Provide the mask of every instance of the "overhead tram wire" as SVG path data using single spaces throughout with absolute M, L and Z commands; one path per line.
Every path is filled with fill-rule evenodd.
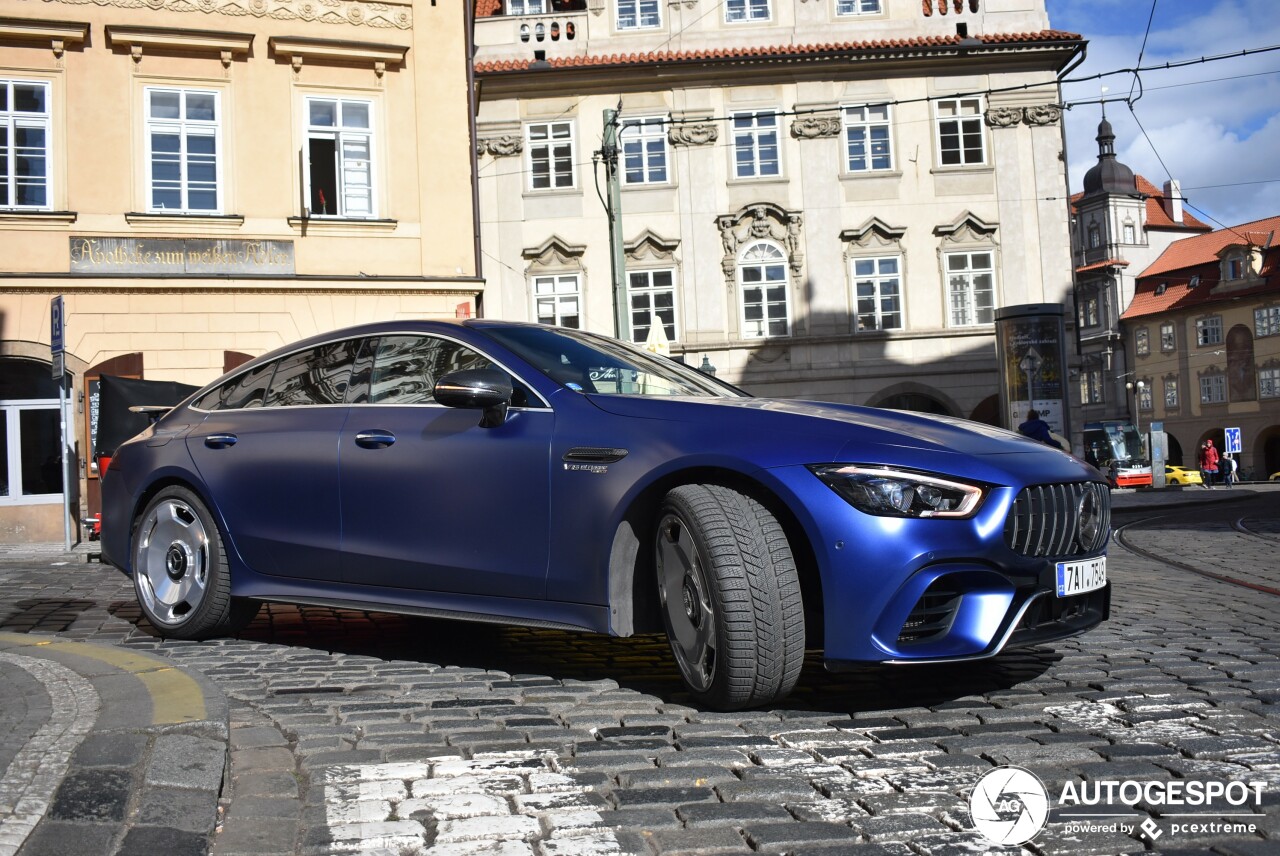
M 1141 67 L 1142 61 L 1145 54 L 1145 49 L 1150 34 L 1158 0 L 1152 0 L 1151 9 L 1137 60 L 1137 66 Z M 1136 101 L 1133 96 L 1134 92 L 1134 88 L 1138 85 L 1138 73 L 1135 72 L 1133 81 L 1130 88 L 1129 97 L 1132 101 Z

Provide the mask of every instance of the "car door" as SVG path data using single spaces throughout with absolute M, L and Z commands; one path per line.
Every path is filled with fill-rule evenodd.
M 473 348 L 446 336 L 416 334 L 381 336 L 358 365 L 353 382 L 353 403 L 339 446 L 343 532 L 343 579 L 349 583 L 416 590 L 524 598 L 544 597 L 548 555 L 548 458 L 555 415 L 517 382 L 517 395 L 504 423 L 493 428 L 480 427 L 480 411 L 443 407 L 431 395 L 436 381 L 450 370 L 499 367 Z
M 250 371 L 198 404 L 213 411 L 187 438 L 188 448 L 226 525 L 231 543 L 251 570 L 277 576 L 332 581 L 340 578 L 340 544 L 338 443 L 346 417 L 345 392 L 360 340 L 353 339 L 310 348 Z

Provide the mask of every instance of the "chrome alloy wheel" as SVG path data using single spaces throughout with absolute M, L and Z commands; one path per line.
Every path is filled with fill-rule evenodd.
M 688 525 L 677 514 L 669 513 L 661 519 L 658 529 L 657 557 L 659 594 L 673 650 L 682 673 L 692 689 L 704 693 L 711 687 L 715 672 L 717 648 L 716 618 L 704 569 L 704 563 Z
M 138 591 L 149 617 L 165 625 L 181 625 L 199 607 L 205 596 L 209 579 L 209 539 L 201 519 L 191 506 L 181 500 L 169 498 L 151 508 L 139 526 L 134 566 Z

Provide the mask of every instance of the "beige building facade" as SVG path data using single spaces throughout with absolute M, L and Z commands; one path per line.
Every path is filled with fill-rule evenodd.
M 644 343 L 657 322 L 673 353 L 755 393 L 924 410 L 999 422 L 994 313 L 1000 306 L 1070 302 L 1072 269 L 1057 73 L 1081 56 L 1081 37 L 1051 30 L 1043 3 L 1030 0 L 738 0 L 659 3 L 640 0 L 478 0 L 476 21 L 481 234 L 486 256 L 486 314 L 616 332 L 606 194 L 605 110 L 617 109 L 623 336 Z
M 104 373 L 202 385 L 236 364 L 307 335 L 363 321 L 475 314 L 481 285 L 475 222 L 469 69 L 470 9 L 458 2 L 336 0 L 322 5 L 300 0 L 159 0 L 149 3 L 0 1 L 0 439 L 0 542 L 61 540 L 63 483 L 58 473 L 58 388 L 51 365 L 51 300 L 62 297 L 73 516 L 95 510 L 98 476 L 92 457 L 93 380 Z

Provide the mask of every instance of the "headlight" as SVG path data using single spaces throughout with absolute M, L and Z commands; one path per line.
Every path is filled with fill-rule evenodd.
M 985 492 L 982 487 L 921 473 L 862 465 L 814 465 L 810 470 L 842 497 L 859 510 L 870 515 L 915 518 L 967 518 L 977 511 Z

